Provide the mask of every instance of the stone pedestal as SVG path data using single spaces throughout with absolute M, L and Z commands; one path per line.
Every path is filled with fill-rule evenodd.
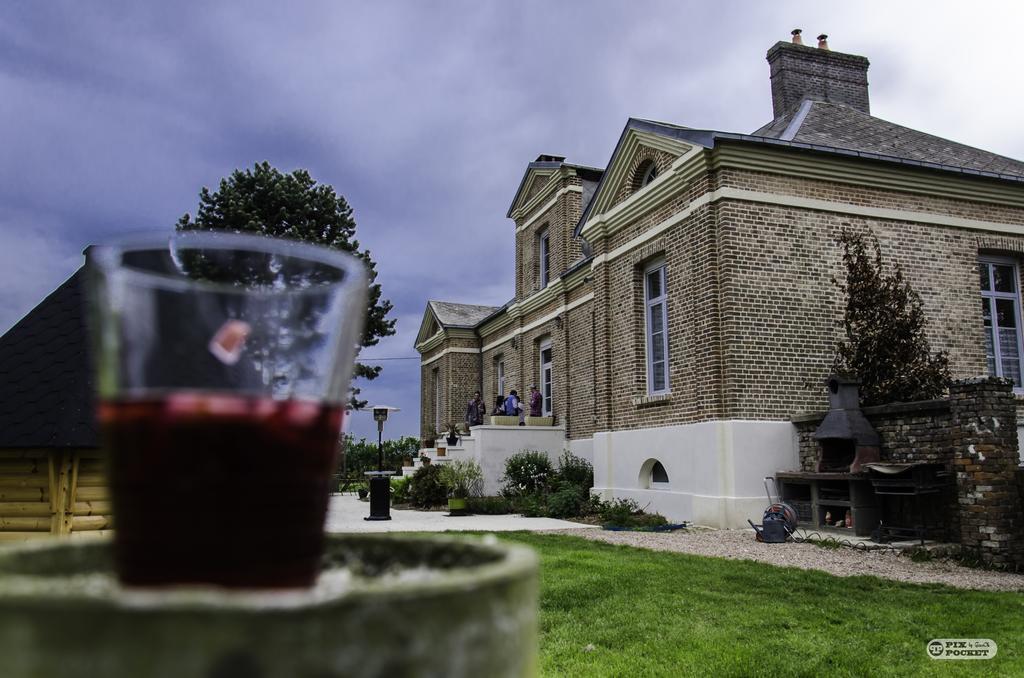
M 522 547 L 453 539 L 347 535 L 328 537 L 324 574 L 313 589 L 276 592 L 231 592 L 213 588 L 126 589 L 117 584 L 112 572 L 109 541 L 35 543 L 0 550 L 0 654 L 4 678 L 47 677 L 166 678 L 381 676 L 531 676 L 536 674 L 538 580 L 536 555 Z

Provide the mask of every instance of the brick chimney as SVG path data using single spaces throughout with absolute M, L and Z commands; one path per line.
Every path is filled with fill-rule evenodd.
M 865 113 L 870 113 L 867 76 L 869 61 L 861 56 L 830 51 L 823 35 L 819 37 L 820 48 L 780 41 L 766 53 L 770 71 L 774 117 L 778 118 L 796 108 L 804 98 L 809 98 L 847 105 Z

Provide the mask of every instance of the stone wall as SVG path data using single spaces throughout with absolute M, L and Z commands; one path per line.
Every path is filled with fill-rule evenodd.
M 948 398 L 910 403 L 900 403 L 864 408 L 862 411 L 882 438 L 881 459 L 886 462 L 900 463 L 923 462 L 951 465 L 953 457 L 951 434 L 950 404 Z M 792 419 L 798 431 L 800 471 L 814 472 L 820 444 L 812 436 L 824 417 L 824 412 L 811 415 L 796 416 Z
M 976 550 L 985 561 L 1004 566 L 1024 566 L 1024 520 L 1019 489 L 1016 484 L 1019 457 L 1016 421 L 1016 405 L 1010 382 L 992 377 L 958 382 L 952 385 L 950 399 L 952 421 L 953 462 L 959 490 L 961 542 L 965 548 Z
M 865 408 L 863 412 L 882 438 L 881 461 L 895 463 L 923 462 L 942 465 L 955 474 L 955 491 L 948 497 L 946 523 L 950 530 L 948 538 L 978 552 L 984 561 L 1001 565 L 1024 564 L 1024 516 L 1022 500 L 1024 477 L 1018 466 L 1019 457 L 1016 421 L 1016 401 L 1009 381 L 990 377 L 954 381 L 949 399 L 894 404 Z M 793 417 L 798 434 L 800 470 L 812 473 L 820 446 L 812 435 L 824 417 L 824 412 Z

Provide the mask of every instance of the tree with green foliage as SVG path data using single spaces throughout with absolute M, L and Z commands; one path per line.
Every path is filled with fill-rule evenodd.
M 381 287 L 376 281 L 375 264 L 368 250 L 361 250 L 355 235 L 356 226 L 350 205 L 330 185 L 317 183 L 304 168 L 285 174 L 265 162 L 255 164 L 251 170 L 235 170 L 228 178 L 222 179 L 216 192 L 203 187 L 199 195 L 199 206 L 194 219 L 187 212 L 177 222 L 177 230 L 215 230 L 293 239 L 353 254 L 365 263 L 370 283 L 361 347 L 374 346 L 382 337 L 394 335 L 395 320 L 386 318 L 392 307 L 391 301 L 381 299 Z M 370 366 L 356 362 L 353 378 L 375 379 L 381 372 L 381 366 Z M 350 405 L 356 410 L 367 403 L 358 399 L 359 389 L 352 387 Z
M 847 297 L 843 325 L 846 338 L 838 343 L 833 369 L 838 373 L 854 375 L 861 380 L 860 398 L 863 406 L 928 399 L 942 395 L 947 389 L 950 379 L 948 356 L 944 351 L 932 353 L 926 334 L 926 321 L 920 295 L 912 289 L 898 264 L 893 265 L 890 273 L 885 272 L 878 239 L 870 231 L 866 235 L 845 231 L 836 239 L 843 249 L 843 261 L 846 271 L 845 284 L 832 279 Z

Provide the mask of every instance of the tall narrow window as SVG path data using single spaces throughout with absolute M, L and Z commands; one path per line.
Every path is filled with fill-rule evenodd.
M 504 396 L 506 395 L 505 386 L 505 364 L 503 359 L 500 357 L 496 359 L 497 394 L 497 395 Z
M 553 411 L 552 406 L 552 346 L 550 341 L 545 341 L 540 344 L 540 371 L 542 403 L 542 416 L 551 416 Z
M 442 429 L 442 411 L 441 406 L 442 394 L 441 390 L 442 386 L 439 374 L 439 368 L 432 369 L 432 377 L 434 396 L 434 425 L 435 431 L 440 432 Z
M 644 280 L 646 309 L 646 337 L 648 394 L 660 394 L 669 392 L 667 317 L 666 267 L 662 260 L 645 268 Z
M 545 229 L 539 234 L 539 265 L 540 285 L 541 289 L 547 286 L 549 282 L 550 247 L 549 238 L 549 230 Z
M 1016 264 L 1013 260 L 998 258 L 987 258 L 979 261 L 982 308 L 985 330 L 986 355 L 990 374 L 1012 380 L 1016 389 L 1022 389 L 1021 358 L 1022 353 L 1020 309 L 1019 272 Z

